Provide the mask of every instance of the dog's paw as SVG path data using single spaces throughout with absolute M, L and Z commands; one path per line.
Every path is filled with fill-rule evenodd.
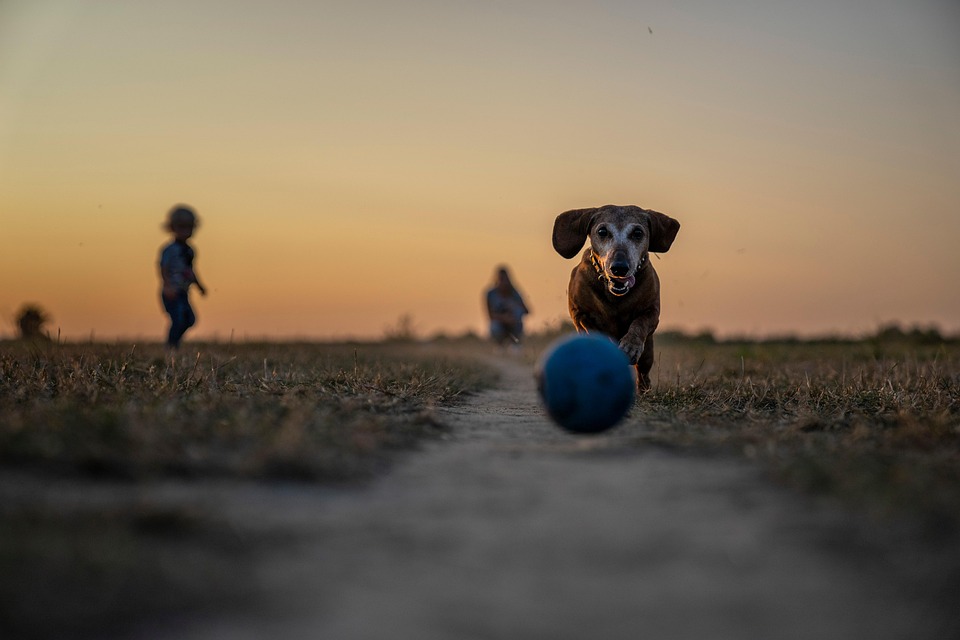
M 625 336 L 619 343 L 620 348 L 628 357 L 631 364 L 637 364 L 644 351 L 644 343 L 631 340 L 629 336 Z

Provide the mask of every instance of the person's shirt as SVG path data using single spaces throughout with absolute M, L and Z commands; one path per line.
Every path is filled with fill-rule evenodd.
M 517 321 L 528 312 L 527 308 L 520 293 L 515 289 L 510 293 L 506 295 L 502 294 L 497 287 L 494 287 L 487 292 L 487 300 L 488 308 L 491 313 L 510 313 Z
M 162 248 L 160 259 L 160 269 L 162 274 L 166 274 L 169 282 L 175 287 L 183 291 L 187 291 L 189 287 L 195 280 L 193 265 L 195 254 L 194 250 L 185 242 L 174 241 Z

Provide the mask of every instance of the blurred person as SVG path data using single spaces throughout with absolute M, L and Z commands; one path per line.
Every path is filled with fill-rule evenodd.
M 169 316 L 171 323 L 166 344 L 169 349 L 178 349 L 181 340 L 186 331 L 196 323 L 196 317 L 189 300 L 189 287 L 195 284 L 201 295 L 206 296 L 206 290 L 199 280 L 193 265 L 196 251 L 187 243 L 200 223 L 194 210 L 186 205 L 177 205 L 169 211 L 165 227 L 173 236 L 173 241 L 163 247 L 160 254 L 159 267 L 162 284 L 161 300 L 165 311 Z
M 490 332 L 492 340 L 502 347 L 511 344 L 518 347 L 521 343 L 523 338 L 523 316 L 530 313 L 521 295 L 512 282 L 506 266 L 497 267 L 494 286 L 486 292 L 486 305 L 490 326 Z

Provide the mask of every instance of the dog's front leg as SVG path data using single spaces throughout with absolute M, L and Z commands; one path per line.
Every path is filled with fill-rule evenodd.
M 588 312 L 581 310 L 574 310 L 571 314 L 572 321 L 577 332 L 580 333 L 593 333 L 599 331 L 598 324 Z
M 619 344 L 621 349 L 627 354 L 630 360 L 635 366 L 637 377 L 637 388 L 640 393 L 646 393 L 651 387 L 651 380 L 649 375 L 654 361 L 654 346 L 653 334 L 658 324 L 658 314 L 639 318 L 632 323 L 627 333 L 621 340 Z
M 641 315 L 632 322 L 627 332 L 619 342 L 619 346 L 626 354 L 632 364 L 636 364 L 648 358 L 643 358 L 648 340 L 657 327 L 659 320 L 659 313 L 649 312 Z

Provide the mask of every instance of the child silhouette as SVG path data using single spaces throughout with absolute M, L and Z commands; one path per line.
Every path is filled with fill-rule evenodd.
M 171 321 L 167 342 L 167 347 L 174 350 L 178 347 L 185 332 L 196 323 L 196 317 L 189 300 L 189 289 L 192 284 L 196 285 L 202 295 L 206 296 L 206 289 L 200 282 L 194 269 L 195 252 L 187 241 L 191 238 L 199 223 L 196 213 L 190 206 L 178 205 L 170 210 L 165 227 L 173 236 L 173 241 L 163 247 L 160 254 L 159 269 L 162 282 L 162 290 L 161 297 L 163 306 Z

